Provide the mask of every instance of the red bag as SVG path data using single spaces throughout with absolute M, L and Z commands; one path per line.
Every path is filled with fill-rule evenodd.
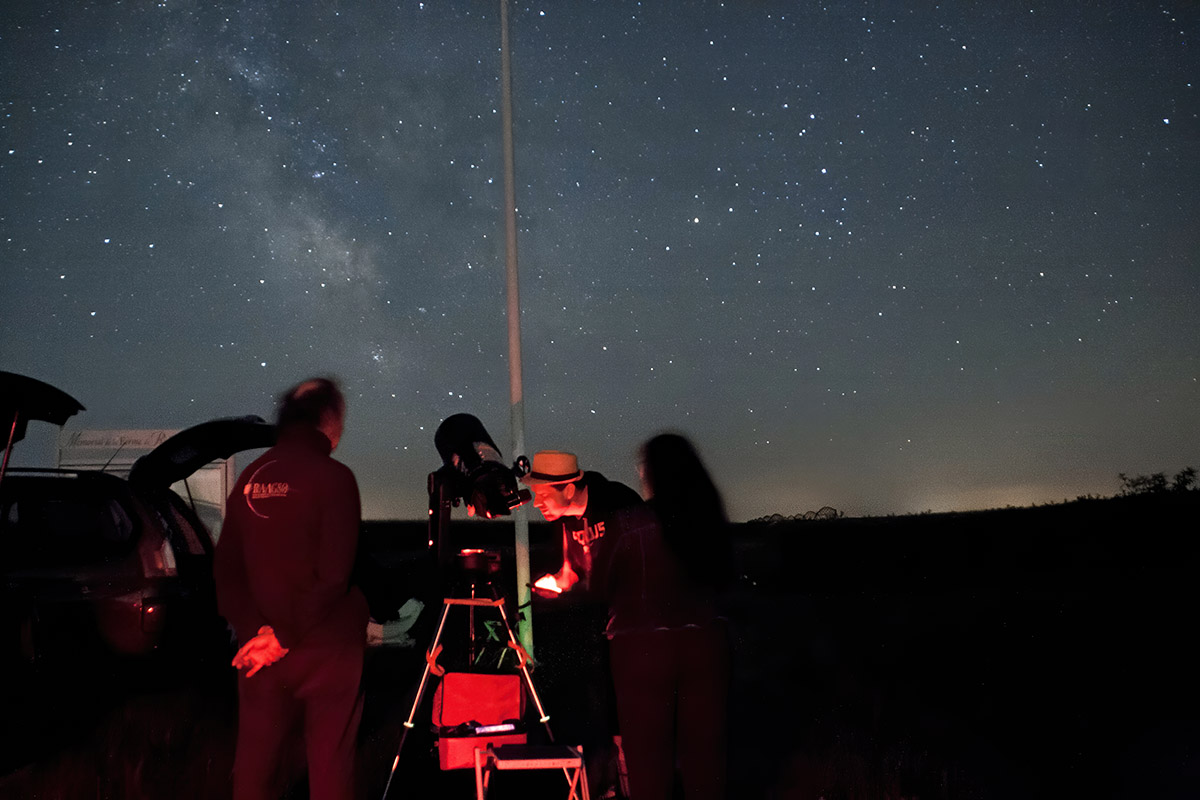
M 439 728 L 439 763 L 441 769 L 474 768 L 474 749 L 505 744 L 526 744 L 525 732 L 505 732 L 482 735 L 451 733 L 452 729 L 465 723 L 477 723 L 482 726 L 522 720 L 524 710 L 524 696 L 520 674 L 459 673 L 446 672 L 435 691 L 433 702 L 432 723 Z
M 482 725 L 489 725 L 522 718 L 524 709 L 524 697 L 521 684 L 521 676 L 517 674 L 499 674 L 447 672 L 442 678 L 435 691 L 433 702 L 432 723 L 441 728 L 451 728 L 467 722 L 476 722 Z

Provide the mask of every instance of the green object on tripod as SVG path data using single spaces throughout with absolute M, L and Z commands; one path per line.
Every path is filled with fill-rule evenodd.
M 484 663 L 484 659 L 494 654 L 494 648 L 488 645 L 492 643 L 499 645 L 499 653 L 495 660 L 494 669 L 502 669 L 507 655 L 516 653 L 507 644 L 507 630 L 503 620 L 484 620 L 482 625 L 486 633 L 486 641 L 473 662 L 473 666 L 477 667 Z

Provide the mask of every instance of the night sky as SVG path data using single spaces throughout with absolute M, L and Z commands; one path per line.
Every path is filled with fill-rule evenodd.
M 707 459 L 735 520 L 835 506 L 850 516 L 1026 505 L 1118 491 L 1117 473 L 1168 472 L 1200 463 L 1200 4 L 1146 3 L 636 3 L 605 0 L 510 7 L 527 449 L 571 449 L 586 467 L 636 486 L 636 445 L 666 427 L 689 433 Z M 431 438 L 440 420 L 457 411 L 478 415 L 510 460 L 498 2 L 165 2 L 6 3 L 0 28 L 0 367 L 59 385 L 88 407 L 67 428 L 180 428 L 219 416 L 272 413 L 277 393 L 311 374 L 336 374 L 348 392 L 349 418 L 339 457 L 357 472 L 367 518 L 424 518 L 426 474 L 440 464 Z M 35 422 L 17 461 L 44 463 L 57 431 Z

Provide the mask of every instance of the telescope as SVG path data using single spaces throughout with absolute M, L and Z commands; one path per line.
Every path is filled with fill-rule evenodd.
M 449 522 L 451 508 L 465 502 L 470 515 L 489 519 L 506 515 L 533 498 L 530 490 L 519 487 L 519 479 L 530 471 L 529 460 L 521 455 L 510 468 L 503 464 L 500 452 L 480 421 L 470 414 L 457 414 L 444 419 L 433 437 L 443 465 L 429 475 L 429 547 L 436 547 L 439 577 L 445 587 L 469 583 L 469 590 L 459 595 L 443 593 L 441 614 L 412 707 L 406 720 L 384 792 L 385 800 L 400 761 L 400 755 L 432 675 L 441 678 L 434 697 L 433 723 L 438 734 L 437 749 L 442 770 L 476 767 L 477 791 L 482 792 L 479 752 L 510 745 L 526 753 L 527 734 L 521 721 L 525 709 L 522 679 L 551 743 L 553 739 L 547 716 L 530 678 L 528 654 L 517 641 L 492 577 L 500 572 L 500 551 L 477 548 L 458 548 L 452 541 Z M 459 605 L 468 611 L 466 662 L 449 668 L 437 664 L 449 610 Z M 506 637 L 499 645 L 501 652 L 492 669 L 499 669 L 507 655 L 516 659 L 515 673 L 510 669 L 493 672 L 478 667 L 493 660 L 484 658 L 487 641 L 477 644 L 476 612 L 496 611 Z M 572 782 L 572 796 L 583 772 L 582 755 L 572 750 L 573 760 L 564 771 Z
M 445 418 L 435 433 L 434 443 L 444 465 L 429 475 L 430 517 L 429 545 L 437 547 L 438 564 L 446 568 L 457 553 L 449 541 L 449 518 L 451 508 L 465 502 L 469 514 L 489 519 L 506 515 L 533 498 L 531 492 L 519 486 L 518 479 L 529 472 L 529 460 L 521 455 L 510 468 L 504 464 L 499 450 L 481 422 L 473 415 L 462 413 Z

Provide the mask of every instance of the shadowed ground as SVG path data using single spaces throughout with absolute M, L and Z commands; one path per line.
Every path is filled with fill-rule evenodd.
M 736 638 L 731 764 L 737 798 L 819 798 L 1187 797 L 1200 782 L 1200 702 L 1194 678 L 1198 503 L 1191 495 L 1166 501 L 1086 501 L 1046 508 L 964 514 L 739 526 L 739 581 L 731 606 Z M 89 659 L 6 679 L 3 797 L 227 798 L 236 718 L 232 676 L 224 653 L 191 653 L 141 663 Z M 414 649 L 375 649 L 368 656 L 366 705 L 359 750 L 362 797 L 380 797 L 424 661 Z M 474 795 L 470 772 L 441 773 L 431 753 L 428 697 L 401 759 L 392 797 Z M 386 578 L 375 600 L 392 604 L 421 562 L 411 549 L 381 546 L 413 537 L 398 527 L 374 526 L 363 541 L 379 555 L 374 574 Z M 571 665 L 548 645 L 535 677 L 552 718 L 566 702 Z M 561 777 L 505 775 L 496 785 L 498 796 L 559 796 Z M 533 619 L 538 642 L 563 635 L 554 604 L 537 603 Z M 542 543 L 534 551 L 534 574 L 554 562 L 555 554 Z M 431 614 L 418 623 L 417 641 L 427 642 Z M 473 529 L 504 540 L 505 526 Z M 306 797 L 302 781 L 289 796 Z M 299 751 L 290 769 L 300 775 Z

